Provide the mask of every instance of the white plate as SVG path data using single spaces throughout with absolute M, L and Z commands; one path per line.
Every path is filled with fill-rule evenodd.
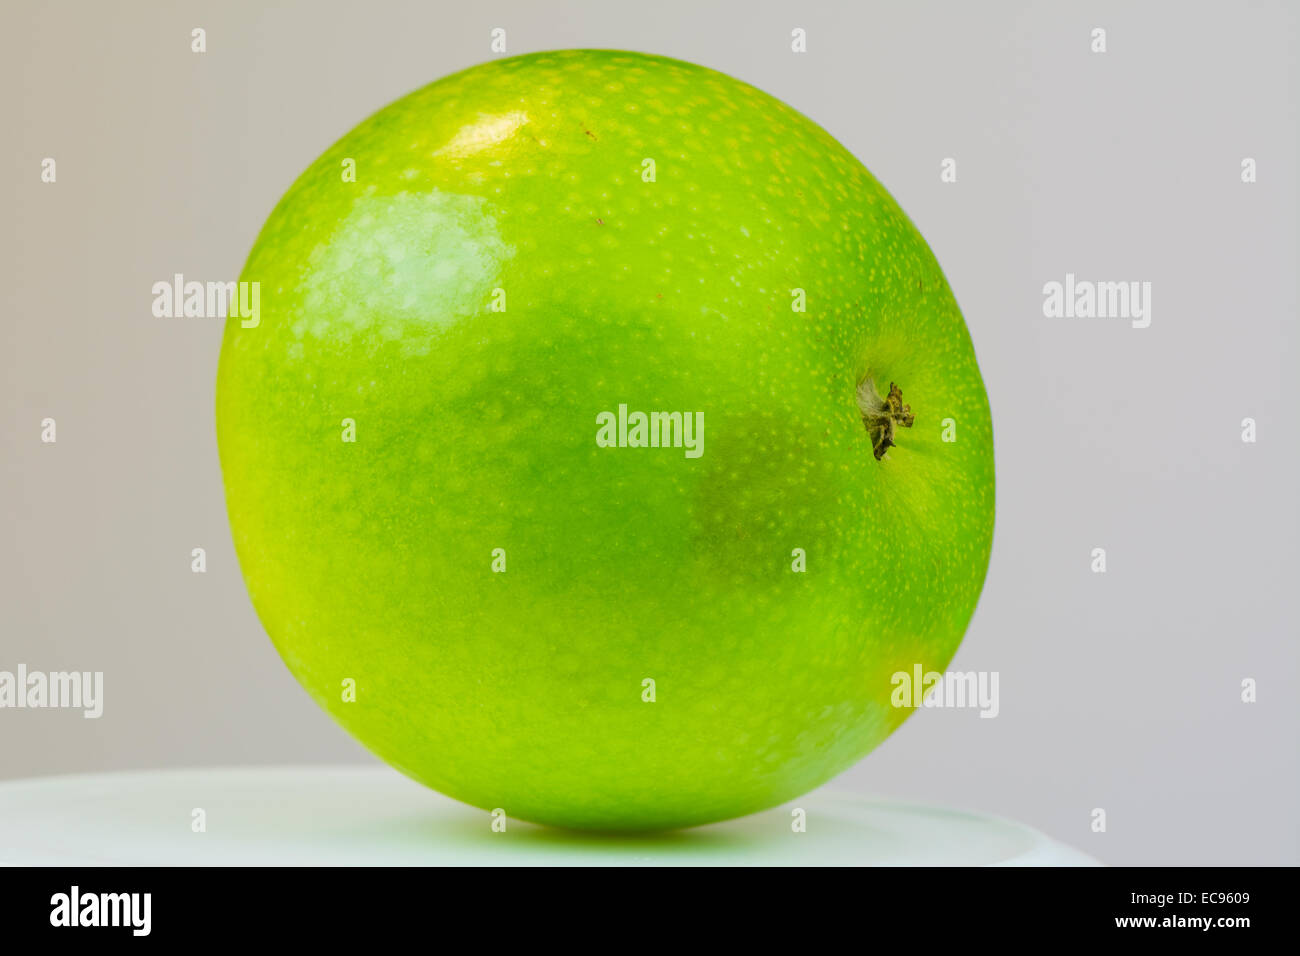
M 39 865 L 1098 865 L 1089 857 L 1018 824 L 976 814 L 923 807 L 822 790 L 778 808 L 736 820 L 661 835 L 630 837 L 576 834 L 509 820 L 505 832 L 492 832 L 490 815 L 435 793 L 385 767 L 270 767 L 122 773 L 38 778 L 0 784 L 0 865 Z M 792 809 L 806 810 L 807 832 L 792 832 Z M 206 832 L 193 832 L 194 809 L 205 811 Z

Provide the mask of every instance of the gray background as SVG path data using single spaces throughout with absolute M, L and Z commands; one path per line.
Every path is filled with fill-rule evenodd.
M 1297 13 L 1288 3 L 596 3 L 5 3 L 0 26 L 0 262 L 4 308 L 0 324 L 0 669 L 105 671 L 105 716 L 94 722 L 73 711 L 0 711 L 0 778 L 131 767 L 373 760 L 299 690 L 256 621 L 235 563 L 221 493 L 211 407 L 221 321 L 152 318 L 150 285 L 179 271 L 195 279 L 233 279 L 271 207 L 305 165 L 370 112 L 434 78 L 489 58 L 490 28 L 507 28 L 511 54 L 570 46 L 631 48 L 697 61 L 752 82 L 816 119 L 868 165 L 918 224 L 942 263 L 971 327 L 995 414 L 999 502 L 994 555 L 980 607 L 952 669 L 1001 672 L 1001 716 L 982 721 L 973 710 L 922 712 L 834 785 L 1019 818 L 1112 864 L 1296 863 L 1298 859 L 1297 550 Z M 1070 270 L 1083 278 L 1153 282 L 1153 324 L 1043 318 L 1041 286 Z M 189 53 L 191 27 L 208 29 L 208 53 Z M 1092 27 L 1107 28 L 1109 53 L 1088 52 Z M 208 549 L 208 574 L 190 573 L 190 549 Z M 1242 678 L 1259 680 L 1259 703 L 1239 702 Z M 789 52 L 794 26 L 809 30 L 809 53 Z M 1240 183 L 1242 157 L 1257 158 L 1259 183 Z M 1090 573 L 1090 550 L 1107 548 L 1109 573 Z M 58 419 L 58 444 L 38 440 L 43 417 Z M 44 156 L 57 158 L 58 184 L 39 182 Z M 1258 420 L 1258 444 L 1239 441 L 1244 416 Z M 958 183 L 940 183 L 940 161 L 957 158 Z M 1107 809 L 1107 833 L 1089 831 L 1092 808 Z

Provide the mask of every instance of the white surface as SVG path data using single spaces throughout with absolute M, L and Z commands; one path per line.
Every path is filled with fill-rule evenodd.
M 1098 865 L 1090 858 L 1022 825 L 970 813 L 914 806 L 822 790 L 775 809 L 741 819 L 673 833 L 635 837 L 575 834 L 508 820 L 506 832 L 492 832 L 490 815 L 435 793 L 386 768 L 281 767 L 144 772 L 38 778 L 0 784 L 0 865 L 1033 865 Z M 792 809 L 806 810 L 807 832 L 792 833 Z M 191 830 L 195 807 L 206 811 L 206 833 Z

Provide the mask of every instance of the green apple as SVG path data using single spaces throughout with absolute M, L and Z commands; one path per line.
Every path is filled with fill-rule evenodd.
M 987 569 L 995 511 L 991 416 L 970 338 L 949 285 L 922 236 L 874 177 L 826 131 L 768 94 L 702 66 L 631 52 L 572 50 L 497 60 L 436 81 L 374 114 L 313 162 L 278 203 L 251 251 L 241 280 L 261 284 L 258 321 L 228 321 L 218 371 L 217 428 L 231 529 L 253 605 L 291 672 L 327 712 L 388 763 L 440 792 L 507 816 L 574 828 L 647 829 L 703 824 L 780 804 L 824 782 L 877 746 L 911 711 L 893 703 L 893 674 L 946 668 L 971 618 Z

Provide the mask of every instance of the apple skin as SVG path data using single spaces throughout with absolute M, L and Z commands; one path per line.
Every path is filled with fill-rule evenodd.
M 966 630 L 985 577 L 995 516 L 991 414 L 969 335 L 945 277 L 921 235 L 873 176 L 823 129 L 780 101 L 719 72 L 658 56 L 578 49 L 497 60 L 436 81 L 376 113 L 337 142 L 296 180 L 265 224 L 240 278 L 261 283 L 260 325 L 228 320 L 218 369 L 217 430 L 230 524 L 255 611 L 293 674 L 324 709 L 382 759 L 433 789 L 509 817 L 573 828 L 632 830 L 691 826 L 777 806 L 819 785 L 876 747 L 912 711 L 891 705 L 893 673 L 945 669 Z M 623 403 L 632 410 L 704 412 L 703 456 L 690 460 L 680 448 L 598 448 L 597 415 Z M 878 461 L 854 393 L 863 379 L 897 383 L 916 420 Z M 506 551 L 506 573 L 492 571 L 494 548 Z M 806 572 L 794 572 L 794 548 L 806 552 Z M 793 310 L 795 288 L 806 292 L 806 312 Z M 355 441 L 343 441 L 343 419 L 355 421 Z

